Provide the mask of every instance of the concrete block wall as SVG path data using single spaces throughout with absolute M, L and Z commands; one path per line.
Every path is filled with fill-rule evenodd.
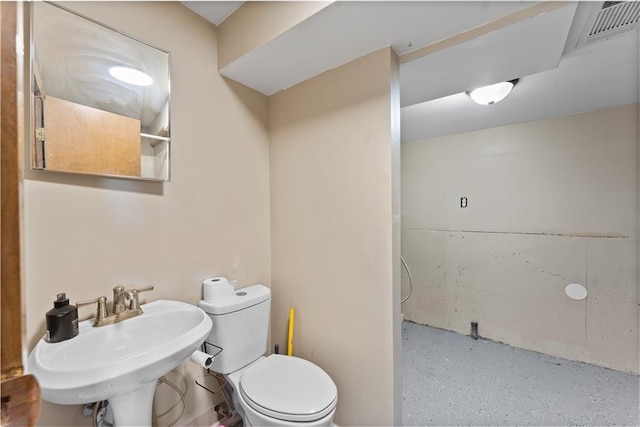
M 414 279 L 414 293 L 402 307 L 405 319 L 466 334 L 470 334 L 470 322 L 478 322 L 481 336 L 523 348 L 630 372 L 638 372 L 638 220 L 638 104 L 407 143 L 402 146 L 403 253 Z M 563 289 L 570 283 L 583 284 L 589 292 L 587 299 L 578 302 L 567 297 Z M 408 277 L 403 275 L 403 296 L 408 292 Z M 466 208 L 461 207 L 460 197 L 466 197 Z

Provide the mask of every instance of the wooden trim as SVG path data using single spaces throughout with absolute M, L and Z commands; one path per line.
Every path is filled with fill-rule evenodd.
M 1 388 L 2 416 L 1 425 L 6 426 L 31 426 L 35 425 L 39 411 L 40 405 L 40 389 L 36 379 L 33 375 L 27 375 L 2 381 Z
M 21 210 L 22 136 L 21 129 L 22 123 L 20 109 L 22 105 L 20 88 L 22 83 L 18 61 L 16 41 L 18 34 L 18 18 L 23 4 L 16 2 L 0 2 L 0 74 L 1 80 L 0 103 L 0 188 L 1 195 L 0 236 L 0 264 L 1 287 L 0 296 L 1 356 L 0 360 L 1 372 L 0 392 L 1 414 L 0 425 L 31 426 L 35 425 L 40 407 L 40 390 L 36 378 L 31 375 L 23 375 L 22 356 L 22 334 L 21 273 Z
M 19 139 L 17 63 L 16 53 L 17 7 L 16 2 L 2 2 L 1 11 L 2 26 L 0 34 L 1 48 L 1 88 L 0 103 L 1 145 L 0 149 L 1 187 L 0 247 L 1 265 L 0 269 L 1 281 L 1 363 L 2 379 L 22 374 L 22 323 L 20 249 L 20 220 Z

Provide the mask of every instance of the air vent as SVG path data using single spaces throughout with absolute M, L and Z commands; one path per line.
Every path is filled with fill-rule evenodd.
M 605 9 L 615 5 L 618 4 L 623 3 L 623 1 L 605 1 L 602 6 L 601 9 Z
M 608 1 L 603 3 L 601 10 L 598 13 L 592 27 L 588 34 L 587 43 L 611 36 L 632 29 L 638 23 L 640 16 L 640 2 L 634 1 Z

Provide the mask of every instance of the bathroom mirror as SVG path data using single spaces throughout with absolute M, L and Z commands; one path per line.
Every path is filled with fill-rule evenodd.
M 170 176 L 169 53 L 145 43 L 53 3 L 33 2 L 31 8 L 32 146 L 32 169 L 162 181 L 168 181 Z

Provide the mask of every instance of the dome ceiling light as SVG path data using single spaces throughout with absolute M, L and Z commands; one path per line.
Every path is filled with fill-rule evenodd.
M 481 105 L 492 105 L 504 99 L 511 91 L 518 81 L 518 79 L 502 82 L 482 87 L 466 92 L 473 101 Z

